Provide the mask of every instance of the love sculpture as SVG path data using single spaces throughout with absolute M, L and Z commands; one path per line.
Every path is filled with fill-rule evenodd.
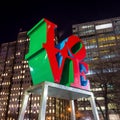
M 93 93 L 90 91 L 90 87 L 89 80 L 86 79 L 86 74 L 88 71 L 88 67 L 87 63 L 83 62 L 86 55 L 86 50 L 84 45 L 81 39 L 74 35 L 72 35 L 58 43 L 56 43 L 55 38 L 55 30 L 58 26 L 44 18 L 39 22 L 30 30 L 29 30 L 27 34 L 30 39 L 29 43 L 29 50 L 25 57 L 25 58 L 28 62 L 32 79 L 33 85 L 28 88 L 24 91 L 24 96 L 21 109 L 18 120 L 22 120 L 24 119 L 25 111 L 27 107 L 27 103 L 29 100 L 30 95 L 33 94 L 41 95 L 39 115 L 37 120 L 46 120 L 46 113 L 47 97 L 53 97 L 67 100 L 70 102 L 71 112 L 71 120 L 76 120 L 74 101 L 82 97 L 85 98 L 89 98 L 94 117 L 95 120 L 99 120 L 98 112 L 96 107 Z M 60 118 L 55 118 L 55 115 L 54 117 L 55 119 L 59 119 Z
M 55 30 L 57 27 L 58 26 L 44 18 L 28 32 L 28 35 L 30 39 L 29 51 L 27 55 L 25 57 L 28 62 L 30 68 L 30 72 L 32 77 L 33 84 L 35 85 L 40 83 L 44 81 L 48 81 L 61 84 L 67 86 L 71 86 L 84 89 L 90 89 L 89 80 L 86 79 L 86 75 L 85 75 L 88 71 L 88 65 L 83 61 L 86 55 L 86 50 L 84 45 L 81 39 L 74 35 L 72 35 L 67 38 L 61 42 L 57 44 L 56 45 L 55 38 Z

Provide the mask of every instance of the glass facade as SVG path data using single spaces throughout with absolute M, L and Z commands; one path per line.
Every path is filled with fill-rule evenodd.
M 118 113 L 120 116 L 120 106 L 118 105 L 119 101 L 119 97 L 116 97 L 116 92 L 120 92 L 119 88 L 116 86 L 120 85 L 119 79 L 120 79 L 119 75 L 120 71 L 120 24 L 120 19 L 119 17 L 117 18 L 113 18 L 102 20 L 84 23 L 78 24 L 73 25 L 72 28 L 73 34 L 74 34 L 80 37 L 83 41 L 86 47 L 87 52 L 87 56 L 85 59 L 85 60 L 89 65 L 89 71 L 87 75 L 87 76 L 90 80 L 91 84 L 91 89 L 94 93 L 97 101 L 101 107 L 102 111 L 105 113 L 106 108 L 109 110 L 107 110 L 111 119 L 112 120 L 113 111 L 114 113 L 118 119 Z M 83 109 L 84 110 L 82 107 L 79 107 L 79 109 Z M 83 106 L 85 107 L 89 106 L 87 105 Z M 98 109 L 99 110 L 100 110 L 99 106 Z M 82 100 L 78 100 L 81 101 L 82 103 Z M 85 101 L 84 99 L 83 102 Z M 107 103 L 107 107 L 106 105 Z

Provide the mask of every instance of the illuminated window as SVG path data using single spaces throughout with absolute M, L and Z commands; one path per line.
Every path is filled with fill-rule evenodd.
M 94 27 L 94 25 L 85 25 L 81 27 L 84 29 Z
M 88 45 L 90 46 L 86 46 L 86 50 L 87 49 L 97 48 L 97 45 Z
M 119 114 L 111 114 L 109 115 L 110 119 L 111 120 L 119 120 Z
M 112 23 L 108 23 L 106 24 L 97 25 L 95 26 L 96 30 L 104 29 L 113 27 L 112 26 Z
M 104 97 L 97 97 L 96 100 L 104 100 Z
M 96 40 L 95 39 L 91 39 L 90 41 L 89 39 L 90 43 L 96 43 Z
M 107 38 L 109 39 L 107 40 L 115 40 L 115 36 L 111 36 Z
M 98 41 L 101 42 L 106 41 L 108 39 L 105 37 L 103 38 L 98 38 Z
M 92 108 L 90 107 L 86 107 L 86 110 L 92 110 Z

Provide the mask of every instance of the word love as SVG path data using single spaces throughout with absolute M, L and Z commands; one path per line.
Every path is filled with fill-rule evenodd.
M 33 84 L 38 84 L 44 81 L 49 81 L 65 85 L 66 86 L 71 86 L 88 90 L 90 88 L 89 84 L 89 80 L 86 79 L 86 75 L 85 75 L 88 71 L 88 67 L 87 63 L 84 62 L 84 59 L 86 55 L 86 52 L 85 47 L 81 39 L 80 40 L 77 36 L 73 35 L 70 36 L 61 42 L 57 44 L 56 45 L 55 38 L 55 30 L 57 27 L 55 24 L 45 19 L 43 19 L 36 25 L 27 33 L 30 39 L 29 49 L 29 53 L 25 56 L 28 61 L 29 67 L 30 67 L 30 71 L 32 76 Z

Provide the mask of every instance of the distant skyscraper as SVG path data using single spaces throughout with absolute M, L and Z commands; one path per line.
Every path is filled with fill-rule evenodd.
M 74 34 L 80 37 L 83 41 L 86 47 L 87 52 L 87 56 L 85 59 L 85 60 L 89 65 L 89 71 L 87 75 L 91 82 L 91 88 L 94 93 L 96 97 L 96 99 L 100 105 L 103 112 L 108 112 L 104 110 L 106 109 L 104 108 L 108 107 L 108 111 L 110 114 L 110 120 L 114 120 L 112 118 L 113 113 L 120 114 L 120 106 L 118 105 L 120 97 L 119 98 L 118 91 L 120 92 L 118 85 L 120 85 L 120 78 L 118 75 L 119 72 L 120 74 L 120 19 L 119 17 L 117 18 L 113 18 L 102 20 L 72 25 L 72 29 L 73 33 Z M 80 107 L 78 103 L 78 105 L 80 110 L 84 110 L 89 108 L 84 107 Z M 114 119 L 115 120 L 115 116 Z
M 18 116 L 21 104 L 21 102 L 23 98 L 23 92 L 27 87 L 31 85 L 31 83 L 27 61 L 25 61 L 24 56 L 27 50 L 28 46 L 28 42 L 29 40 L 26 35 L 26 32 L 22 32 L 18 34 L 18 40 L 16 41 L 1 44 L 0 49 L 0 119 L 2 120 L 6 119 L 16 120 Z
M 24 91 L 26 89 L 32 85 L 32 82 L 30 73 L 27 61 L 25 59 L 25 55 L 28 51 L 29 42 L 29 38 L 27 36 L 26 31 L 24 32 L 19 32 L 17 40 L 12 42 L 6 43 L 1 44 L 0 47 L 0 119 L 3 120 L 17 120 L 19 115 L 20 110 L 23 99 Z M 46 116 L 46 120 L 58 120 L 63 118 L 63 117 L 67 120 L 69 120 L 70 112 L 68 109 L 67 111 L 65 110 L 69 108 L 69 102 L 64 100 L 61 100 L 54 98 L 49 97 L 48 100 L 47 105 Z M 24 118 L 24 120 L 37 120 L 38 118 L 39 109 L 40 105 L 40 96 L 38 95 L 31 95 L 29 99 L 28 105 L 26 111 Z

